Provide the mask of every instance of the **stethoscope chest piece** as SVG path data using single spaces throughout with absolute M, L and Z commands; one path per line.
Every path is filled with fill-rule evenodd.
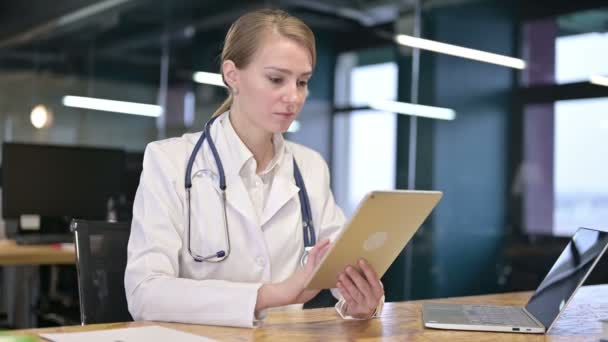
M 305 267 L 306 263 L 307 263 L 309 254 L 313 247 L 312 246 L 308 246 L 304 248 L 304 251 L 301 257 L 300 261 L 300 265 L 301 267 Z

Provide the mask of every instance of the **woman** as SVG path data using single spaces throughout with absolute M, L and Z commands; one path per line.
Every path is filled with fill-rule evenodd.
M 307 95 L 307 83 L 314 69 L 316 52 L 313 33 L 302 21 L 279 10 L 261 10 L 246 14 L 233 23 L 226 36 L 221 58 L 221 72 L 230 94 L 202 132 L 151 143 L 146 148 L 141 179 L 135 200 L 125 279 L 126 294 L 131 314 L 136 319 L 251 327 L 260 323 L 266 309 L 291 305 L 299 307 L 319 292 L 303 288 L 316 265 L 329 248 L 330 242 L 343 226 L 345 220 L 330 191 L 328 167 L 319 154 L 305 147 L 285 141 L 282 136 L 301 110 Z M 361 274 L 350 266 L 338 276 L 335 291 L 340 300 L 335 307 L 343 318 L 371 319 L 384 300 L 382 285 L 373 269 L 361 260 Z

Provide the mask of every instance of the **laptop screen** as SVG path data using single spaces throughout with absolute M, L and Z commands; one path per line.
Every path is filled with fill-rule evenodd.
M 568 302 L 576 290 L 584 281 L 589 273 L 606 249 L 608 242 L 608 233 L 584 228 L 580 228 L 573 237 L 537 289 L 526 306 L 526 310 L 533 315 L 548 329 Z

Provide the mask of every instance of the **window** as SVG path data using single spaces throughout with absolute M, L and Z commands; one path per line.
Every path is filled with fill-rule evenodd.
M 589 33 L 559 37 L 556 41 L 556 82 L 560 84 L 576 82 L 588 81 L 591 75 L 608 75 L 608 63 L 605 62 L 608 55 L 608 33 Z
M 594 9 L 526 22 L 523 31 L 523 48 L 530 67 L 522 75 L 523 84 L 532 88 L 538 85 L 553 85 L 542 103 L 525 103 L 523 123 L 524 156 L 514 184 L 515 194 L 519 192 L 519 185 L 523 185 L 522 212 L 525 232 L 536 234 L 549 234 L 561 236 L 570 236 L 580 227 L 605 228 L 608 221 L 608 152 L 608 98 L 581 98 L 595 95 L 578 91 L 577 99 L 562 100 L 573 95 L 560 90 L 576 89 L 565 85 L 570 83 L 587 82 L 595 75 L 608 75 L 608 65 L 605 61 L 608 51 L 608 29 L 607 23 L 608 9 Z
M 608 226 L 608 98 L 597 98 L 565 101 L 555 102 L 554 168 L 554 193 L 553 234 L 563 236 L 571 236 L 578 227 L 602 228 Z
M 608 54 L 608 9 L 594 9 L 571 13 L 559 16 L 528 21 L 523 24 L 522 48 L 525 59 L 528 63 L 528 67 L 522 73 L 522 81 L 525 86 L 547 85 L 562 84 L 588 81 L 591 75 L 608 75 L 608 65 L 605 61 Z
M 334 172 L 341 177 L 334 177 L 336 200 L 347 216 L 351 216 L 359 203 L 366 193 L 372 190 L 386 190 L 395 188 L 396 148 L 396 114 L 369 110 L 358 110 L 347 113 L 343 113 L 335 115 L 334 148 Z M 366 106 L 370 100 L 395 100 L 397 96 L 397 66 L 395 62 L 384 63 L 355 67 L 350 69 L 349 90 L 348 99 L 351 106 Z

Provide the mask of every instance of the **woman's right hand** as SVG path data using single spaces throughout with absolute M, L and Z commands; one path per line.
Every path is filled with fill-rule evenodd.
M 316 267 L 322 259 L 329 249 L 331 245 L 329 240 L 326 239 L 318 242 L 309 253 L 305 266 L 300 268 L 291 276 L 282 282 L 270 284 L 264 284 L 258 291 L 258 296 L 256 304 L 256 312 L 268 308 L 300 303 L 304 303 L 313 298 L 319 293 L 320 289 L 311 290 L 304 287 L 313 274 Z

